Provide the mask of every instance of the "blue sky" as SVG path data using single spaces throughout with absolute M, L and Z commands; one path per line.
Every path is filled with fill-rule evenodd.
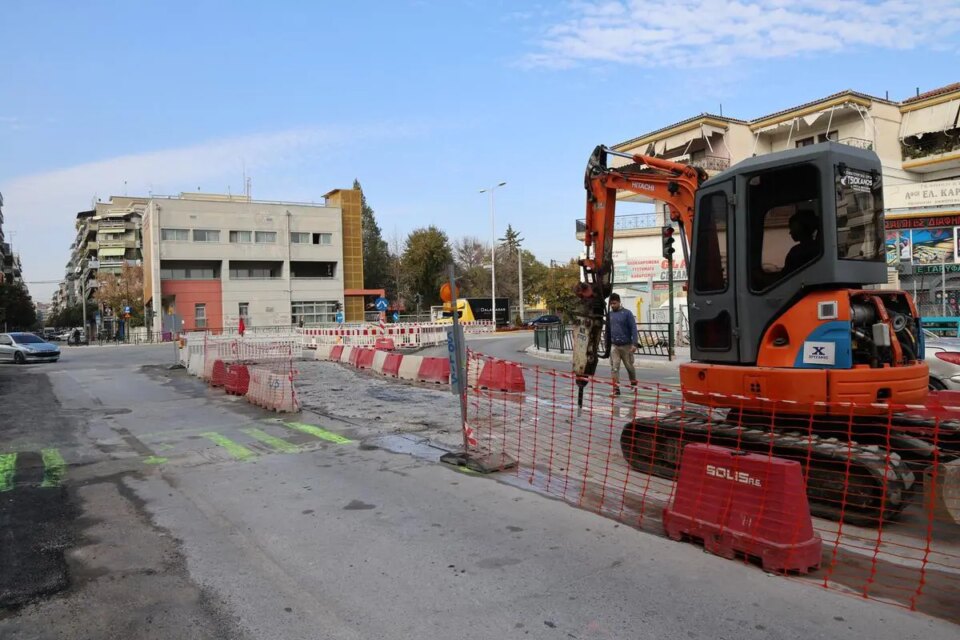
M 583 216 L 582 171 L 590 151 L 598 143 L 612 144 L 707 110 L 749 119 L 848 88 L 898 100 L 960 79 L 960 3 L 955 0 L 812 0 L 629 2 L 416 1 L 368 2 L 56 2 L 4 0 L 0 9 L 0 186 L 5 199 L 5 229 L 22 256 L 26 278 L 36 299 L 47 300 L 55 287 L 36 282 L 62 278 L 76 212 L 111 194 L 173 194 L 186 190 L 241 192 L 243 167 L 252 176 L 254 198 L 313 201 L 359 177 L 387 238 L 432 223 L 454 238 L 467 234 L 489 239 L 488 201 L 477 190 L 500 180 L 509 184 L 497 193 L 498 231 L 513 223 L 539 258 L 567 260 L 578 252 L 573 220 Z

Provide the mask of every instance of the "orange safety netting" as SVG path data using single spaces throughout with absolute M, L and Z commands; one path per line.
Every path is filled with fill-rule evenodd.
M 781 402 L 751 402 L 749 410 L 737 405 L 746 398 L 706 396 L 690 401 L 674 386 L 648 382 L 621 387 L 622 396 L 614 396 L 610 381 L 592 378 L 584 389 L 583 406 L 578 408 L 578 384 L 571 373 L 510 363 L 509 376 L 522 372 L 525 392 L 505 392 L 479 382 L 480 374 L 493 360 L 470 351 L 467 364 L 467 428 L 472 431 L 478 453 L 506 454 L 518 464 L 503 471 L 517 482 L 649 532 L 664 535 L 664 511 L 677 497 L 677 479 L 684 448 L 694 442 L 795 463 L 802 472 L 813 530 L 823 543 L 819 569 L 795 579 L 960 621 L 960 467 L 960 409 L 871 405 L 818 405 L 813 407 Z M 810 522 L 804 504 L 784 504 L 766 492 L 766 481 L 752 487 L 756 517 L 800 531 L 796 510 L 803 509 L 801 521 Z M 710 481 L 754 482 L 734 468 L 696 479 L 695 492 L 702 492 Z M 757 561 L 762 549 L 748 541 L 739 546 L 745 562 Z M 725 514 L 724 508 L 704 502 L 704 512 Z M 753 519 L 740 528 L 749 534 Z

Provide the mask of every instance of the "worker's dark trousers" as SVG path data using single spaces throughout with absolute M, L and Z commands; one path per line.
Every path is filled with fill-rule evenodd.
M 634 356 L 633 345 L 612 345 L 610 355 L 613 384 L 615 388 L 619 385 L 619 370 L 622 361 L 632 384 L 636 381 L 636 374 L 634 364 Z

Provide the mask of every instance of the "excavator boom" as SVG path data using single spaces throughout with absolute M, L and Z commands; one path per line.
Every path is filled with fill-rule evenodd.
M 584 242 L 586 255 L 580 262 L 583 273 L 576 292 L 581 301 L 580 320 L 574 338 L 574 371 L 580 388 L 580 396 L 588 378 L 595 373 L 600 353 L 599 345 L 606 314 L 606 300 L 613 289 L 613 240 L 617 195 L 621 191 L 643 195 L 653 200 L 666 203 L 672 220 L 679 223 L 683 236 L 683 245 L 685 257 L 692 239 L 695 194 L 700 185 L 707 177 L 704 171 L 695 167 L 649 156 L 625 154 L 598 145 L 593 152 L 587 166 L 584 179 L 587 196 Z M 608 156 L 625 157 L 632 162 L 620 167 L 607 167 Z

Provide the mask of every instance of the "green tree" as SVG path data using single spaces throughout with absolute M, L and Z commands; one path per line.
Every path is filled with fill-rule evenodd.
M 431 226 L 414 230 L 408 235 L 402 259 L 404 285 L 411 297 L 417 293 L 421 294 L 423 307 L 440 304 L 439 287 L 446 277 L 446 269 L 452 258 L 448 238 L 445 233 L 436 227 Z
M 37 322 L 35 306 L 25 286 L 21 283 L 2 283 L 0 287 L 0 327 L 4 327 L 8 330 L 32 330 Z
M 566 264 L 557 264 L 549 269 L 543 284 L 542 294 L 548 310 L 563 317 L 565 321 L 573 321 L 579 307 L 579 300 L 574 292 L 576 286 L 580 279 L 580 268 L 575 258 Z
M 143 293 L 143 266 L 132 266 L 124 264 L 120 274 L 101 272 L 98 276 L 98 285 L 93 298 L 105 308 L 109 308 L 113 313 L 114 317 L 121 317 L 125 307 L 129 306 L 131 310 L 131 326 L 142 326 L 144 310 Z
M 83 325 L 83 310 L 79 302 L 58 310 L 49 320 L 48 326 L 53 326 L 59 328 L 68 328 L 79 327 Z M 87 319 L 88 323 L 92 323 L 98 308 L 97 304 L 91 300 L 87 300 Z
M 453 256 L 457 271 L 461 297 L 485 297 L 490 295 L 490 272 L 488 268 L 490 261 L 490 247 L 475 237 L 468 236 L 461 238 L 454 243 L 453 250 Z
M 373 210 L 368 203 L 358 180 L 354 180 L 353 188 L 361 191 L 361 208 L 362 242 L 364 269 L 364 288 L 389 289 L 391 274 L 391 258 L 387 242 L 383 238 Z M 390 292 L 395 296 L 397 291 Z

